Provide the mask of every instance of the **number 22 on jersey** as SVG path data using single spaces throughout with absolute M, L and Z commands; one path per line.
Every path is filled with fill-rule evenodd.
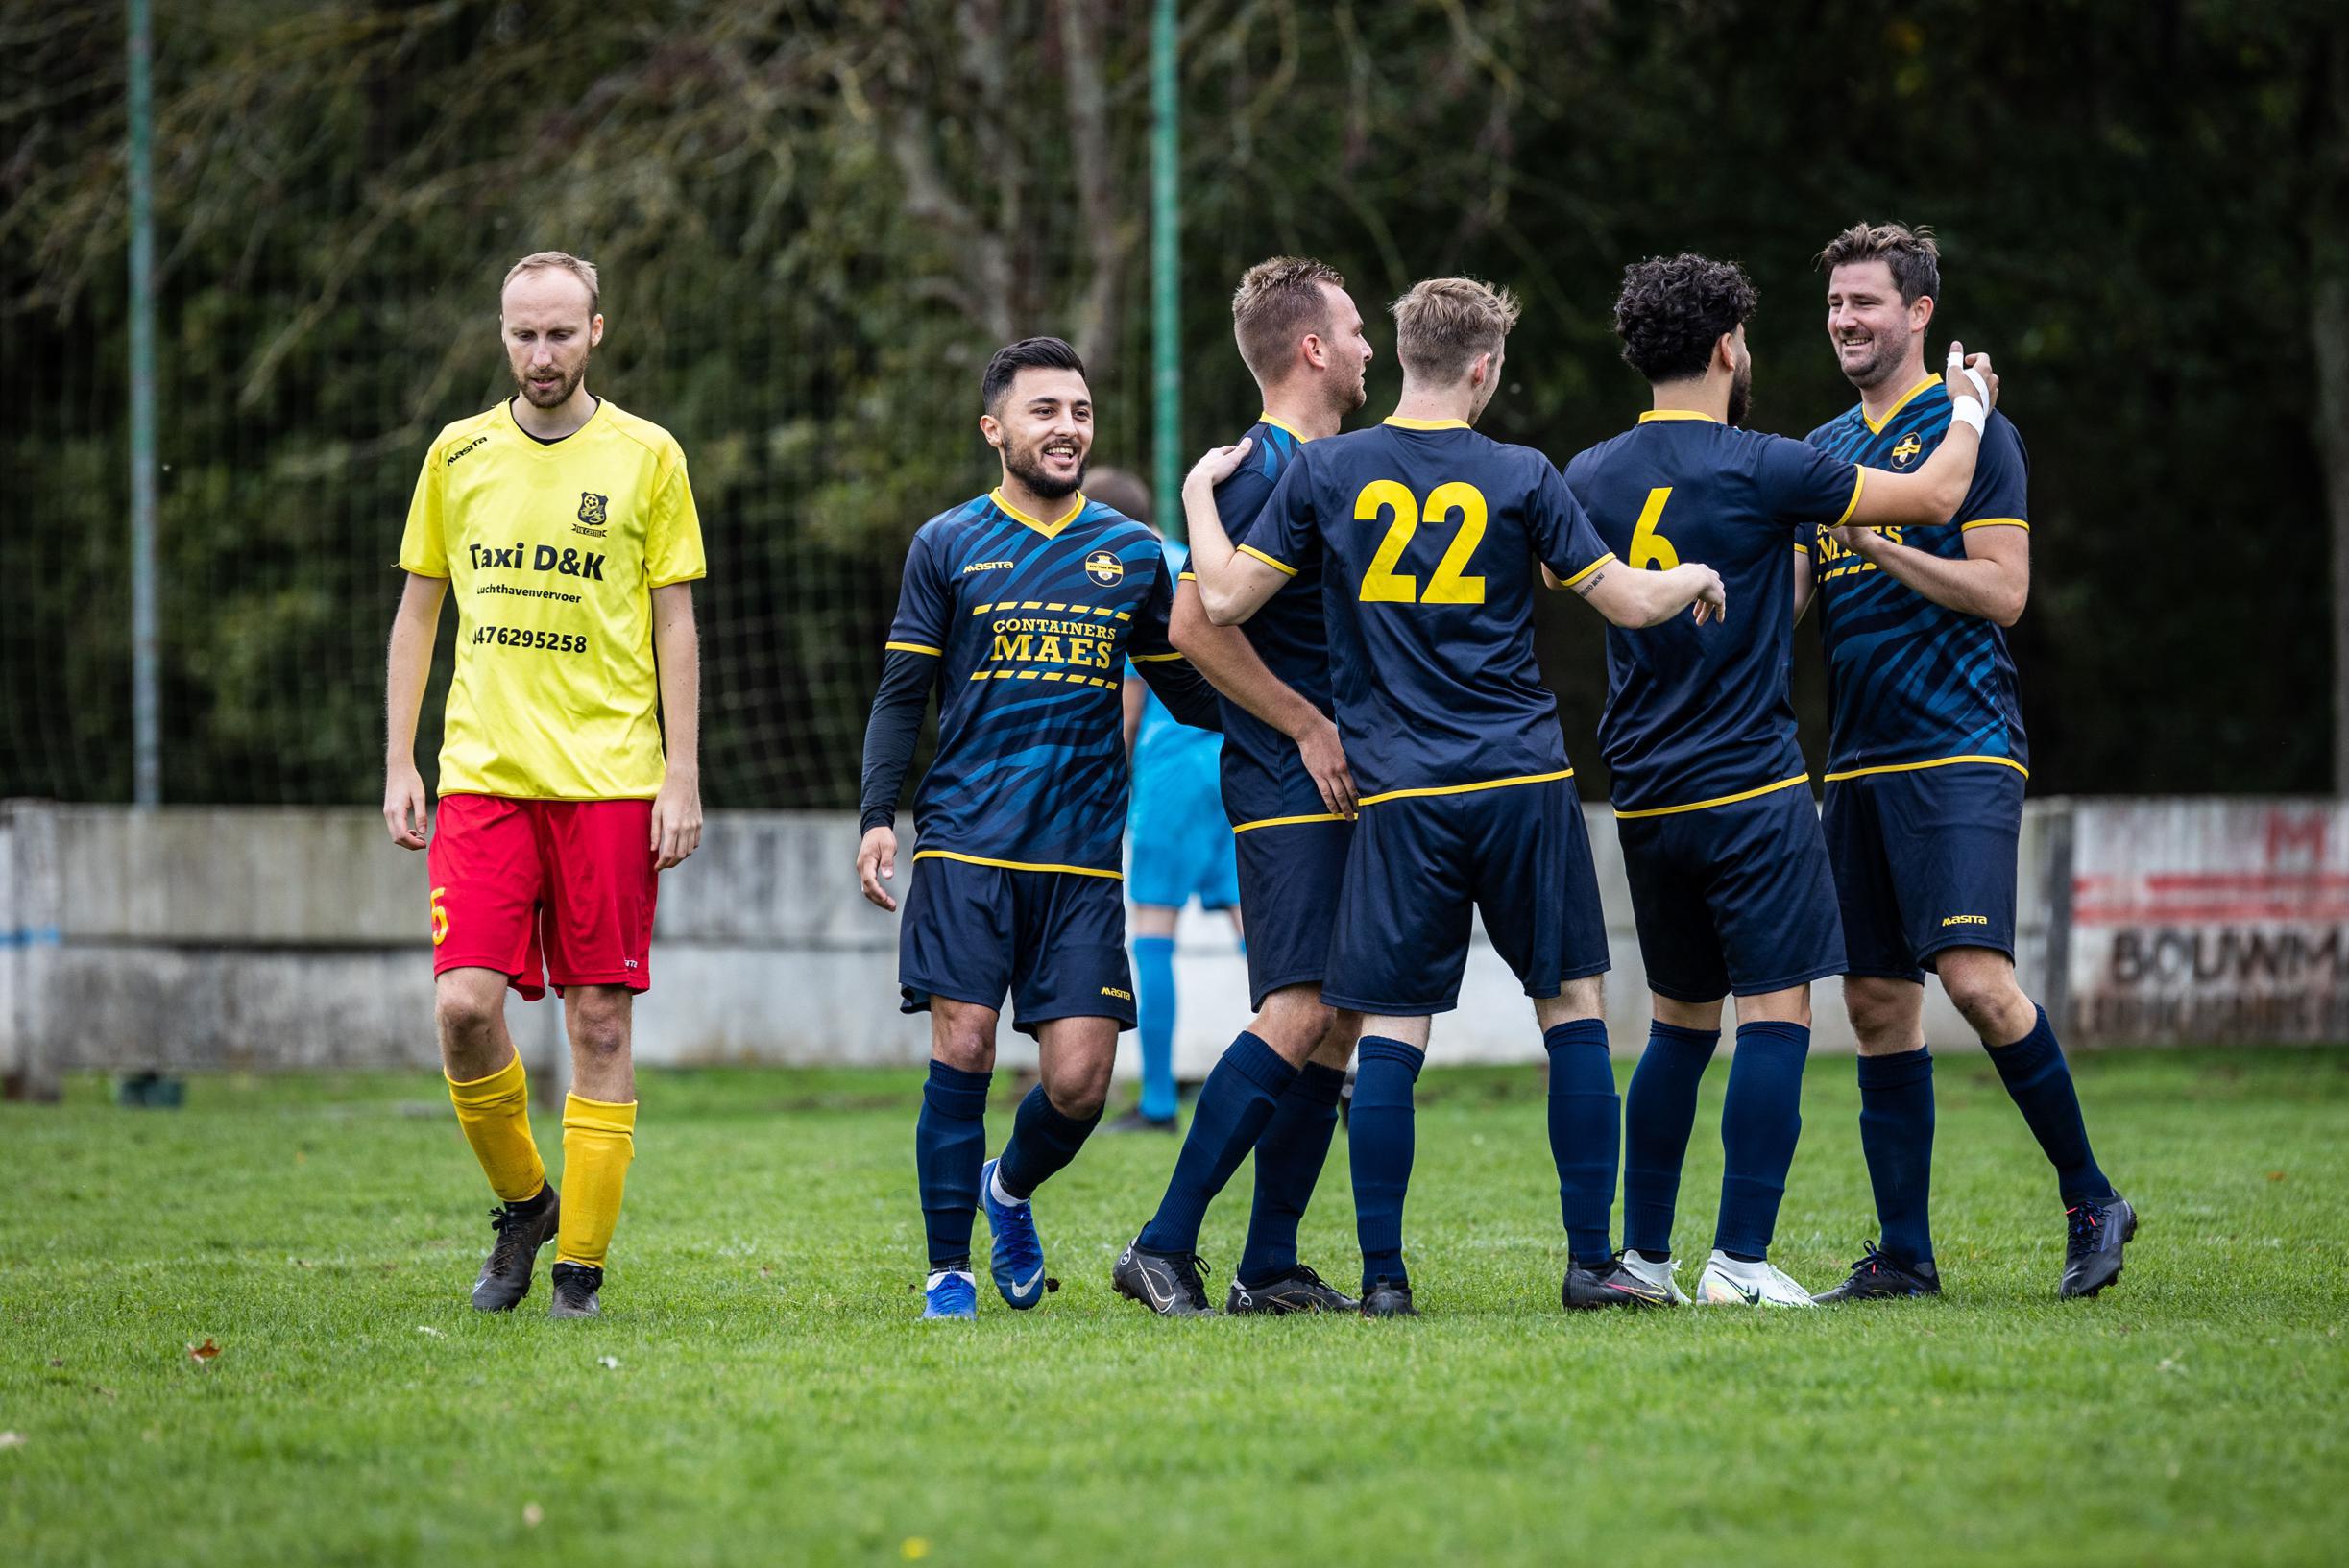
M 1486 602 L 1485 578 L 1463 575 L 1488 529 L 1488 505 L 1481 492 L 1465 481 L 1441 484 L 1428 494 L 1424 507 L 1407 487 L 1393 480 L 1376 480 L 1365 486 L 1358 495 L 1353 513 L 1357 520 L 1370 521 L 1391 511 L 1393 519 L 1362 578 L 1358 596 L 1363 603 L 1479 604 Z M 1461 516 L 1460 527 L 1422 591 L 1417 575 L 1394 571 L 1423 519 L 1439 526 L 1455 511 Z

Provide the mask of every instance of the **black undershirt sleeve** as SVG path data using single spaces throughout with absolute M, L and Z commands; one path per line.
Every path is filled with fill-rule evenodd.
M 915 750 L 932 686 L 940 664 L 937 656 L 894 649 L 887 653 L 881 684 L 874 699 L 863 744 L 860 833 L 878 826 L 894 826 L 898 801 Z
M 1170 660 L 1149 659 L 1138 661 L 1135 666 L 1150 688 L 1178 721 L 1193 728 L 1220 732 L 1223 729 L 1221 701 L 1213 685 L 1186 660 L 1178 658 Z

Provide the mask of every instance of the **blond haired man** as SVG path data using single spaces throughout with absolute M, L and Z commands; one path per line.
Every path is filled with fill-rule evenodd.
M 1334 719 L 1320 571 L 1310 568 L 1294 577 L 1245 627 L 1218 627 L 1206 617 L 1192 572 L 1182 572 L 1170 626 L 1174 641 L 1223 694 L 1222 801 L 1233 833 L 1254 1017 L 1209 1074 L 1158 1211 L 1113 1266 L 1113 1288 L 1164 1317 L 1210 1312 L 1196 1244 L 1207 1207 L 1252 1151 L 1256 1169 L 1248 1232 L 1225 1302 L 1233 1314 L 1353 1311 L 1358 1304 L 1299 1261 L 1296 1233 L 1332 1143 L 1358 1018 L 1324 1005 L 1320 995 L 1355 811 L 1352 786 Z M 1313 258 L 1275 255 L 1248 269 L 1231 300 L 1235 342 L 1263 399 L 1245 461 L 1215 488 L 1213 501 L 1228 538 L 1245 543 L 1273 487 L 1306 443 L 1332 436 L 1366 398 L 1365 373 L 1372 354 L 1359 311 L 1337 270 Z
M 1365 1014 L 1349 1133 L 1367 1316 L 1415 1315 L 1402 1252 L 1402 1210 L 1414 1151 L 1412 1093 L 1436 1014 L 1455 1007 L 1476 905 L 1492 943 L 1532 997 L 1551 1060 L 1550 1132 L 1573 1258 L 1561 1295 L 1569 1308 L 1663 1299 L 1622 1268 L 1609 1245 L 1617 1121 L 1601 1005 L 1608 953 L 1595 873 L 1555 708 L 1533 655 L 1531 606 L 1538 563 L 1615 624 L 1655 625 L 1695 606 L 1700 621 L 1724 608 L 1718 576 L 1694 562 L 1660 573 L 1625 569 L 1604 546 L 1557 470 L 1538 450 L 1492 442 L 1471 428 L 1497 385 L 1517 303 L 1506 291 L 1459 277 L 1420 281 L 1392 306 L 1405 388 L 1394 413 L 1379 426 L 1301 446 L 1238 551 L 1221 526 L 1212 488 L 1247 457 L 1247 442 L 1207 454 L 1184 489 L 1199 594 L 1217 624 L 1245 622 L 1310 564 L 1322 567 L 1337 720 L 1362 808 L 1349 851 L 1321 1001 Z
M 456 673 L 448 696 L 428 858 L 438 1031 L 445 1072 L 461 1125 L 500 1204 L 491 1217 L 497 1237 L 472 1293 L 478 1310 L 510 1311 L 527 1294 L 540 1246 L 556 1239 L 551 1316 L 593 1316 L 633 1148 L 636 1100 L 631 1052 L 631 997 L 647 988 L 657 875 L 693 853 L 702 827 L 697 762 L 698 656 L 690 584 L 706 572 L 700 531 L 681 449 L 668 432 L 589 393 L 585 374 L 604 330 L 595 268 L 567 253 L 543 251 L 514 264 L 500 291 L 500 328 L 517 394 L 489 411 L 445 427 L 426 453 L 398 559 L 407 577 L 388 648 L 385 821 L 397 845 L 425 850 L 426 802 L 413 749 L 442 601 L 453 583 L 458 603 Z M 573 1075 L 563 1117 L 566 1198 L 549 1182 L 528 1124 L 525 1073 L 502 1016 L 507 988 L 538 1001 L 550 980 L 564 1000 Z

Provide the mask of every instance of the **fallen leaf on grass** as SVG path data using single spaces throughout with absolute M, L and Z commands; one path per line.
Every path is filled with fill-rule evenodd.
M 2265 1178 L 2271 1182 L 2280 1183 L 2287 1179 L 2287 1172 L 2282 1170 L 2268 1171 Z
M 2165 1373 L 2175 1372 L 2182 1373 L 2187 1370 L 2183 1363 L 2176 1362 L 2169 1358 L 2163 1358 L 2157 1364 L 2157 1372 Z
M 49 1365 L 52 1367 L 61 1367 L 65 1365 L 63 1358 L 54 1357 L 49 1360 Z
M 598 1364 L 607 1369 L 617 1370 L 619 1366 L 619 1361 L 614 1356 L 606 1355 L 598 1359 Z
M 418 1325 L 418 1332 L 430 1337 L 439 1338 L 445 1337 L 444 1331 L 438 1328 L 426 1325 Z
M 533 1501 L 525 1504 L 522 1512 L 523 1523 L 528 1527 L 535 1528 L 543 1523 L 545 1515 L 543 1508 L 539 1503 Z
M 24 1435 L 13 1431 L 0 1432 L 0 1450 L 24 1446 L 30 1441 Z
M 200 1366 L 207 1365 L 223 1353 L 212 1338 L 208 1337 L 200 1344 L 186 1346 L 186 1352 L 191 1361 Z
M 930 1542 L 925 1537 L 913 1536 L 905 1539 L 901 1544 L 901 1556 L 906 1560 L 911 1561 L 926 1558 L 930 1551 Z

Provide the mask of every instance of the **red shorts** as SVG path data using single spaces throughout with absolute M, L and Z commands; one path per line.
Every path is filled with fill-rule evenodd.
M 650 800 L 568 802 L 455 794 L 442 797 L 427 853 L 435 974 L 472 966 L 505 973 L 526 1001 L 541 1000 L 546 985 L 621 985 L 638 992 L 649 987 L 648 953 L 656 904 L 657 859 L 650 846 Z

